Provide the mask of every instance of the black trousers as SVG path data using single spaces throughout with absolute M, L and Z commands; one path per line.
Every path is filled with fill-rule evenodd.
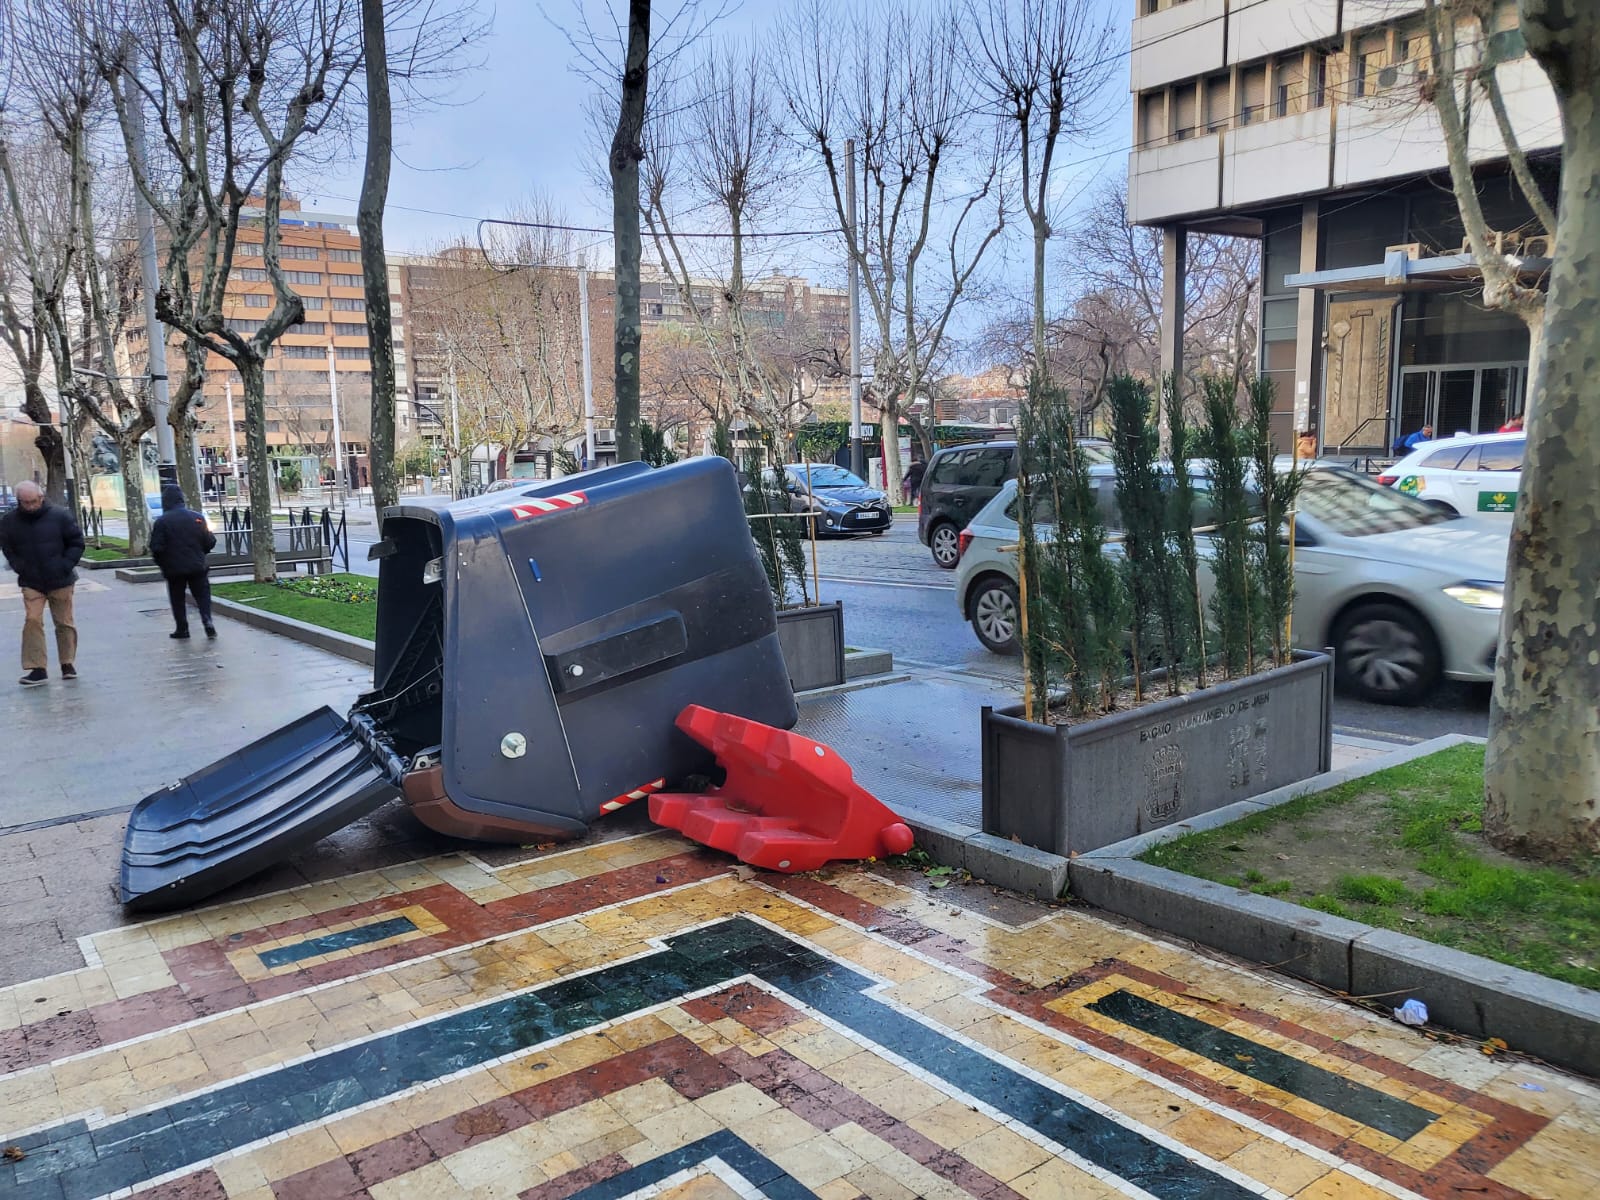
M 204 627 L 212 626 L 211 588 L 208 574 L 203 572 L 192 575 L 167 577 L 166 581 L 173 618 L 177 632 L 186 632 L 188 628 L 188 617 L 186 605 L 186 591 L 192 593 Z

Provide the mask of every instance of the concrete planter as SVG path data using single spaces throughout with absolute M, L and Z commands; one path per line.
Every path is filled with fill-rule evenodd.
M 779 640 L 793 690 L 798 692 L 843 684 L 846 680 L 845 647 L 841 602 L 830 604 L 783 610 L 777 613 Z
M 1071 727 L 1036 724 L 1022 718 L 1020 707 L 982 710 L 982 831 L 1064 856 L 1084 853 L 1325 772 L 1330 768 L 1332 751 L 1332 657 L 1325 654 L 1298 653 L 1287 666 Z

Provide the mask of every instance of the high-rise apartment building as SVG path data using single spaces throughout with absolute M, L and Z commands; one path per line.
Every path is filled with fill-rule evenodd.
M 1181 359 L 1182 297 L 1188 232 L 1255 236 L 1264 244 L 1260 363 L 1278 386 L 1282 436 L 1294 422 L 1315 429 L 1325 450 L 1385 451 L 1396 438 L 1429 424 L 1440 433 L 1491 430 L 1523 408 L 1529 337 L 1520 320 L 1482 304 L 1481 285 L 1450 186 L 1443 133 L 1429 93 L 1440 84 L 1420 0 L 1137 0 L 1130 41 L 1135 133 L 1129 164 L 1129 219 L 1163 229 L 1165 249 L 1163 359 L 1169 368 Z M 1487 38 L 1463 28 L 1457 71 L 1493 69 L 1510 126 L 1552 206 L 1559 175 L 1561 127 L 1552 89 L 1521 41 L 1515 0 L 1495 0 Z M 1468 96 L 1467 141 L 1483 206 L 1498 247 L 1515 258 L 1525 281 L 1537 283 L 1548 268 L 1549 242 L 1507 168 L 1507 151 L 1491 106 L 1477 86 Z

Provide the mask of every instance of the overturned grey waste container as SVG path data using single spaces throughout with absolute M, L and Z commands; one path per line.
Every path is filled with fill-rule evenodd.
M 324 708 L 140 802 L 129 817 L 121 876 L 121 900 L 132 908 L 170 908 L 195 901 L 268 866 L 402 793 L 420 820 L 440 832 L 484 840 L 578 837 L 597 818 L 663 785 L 710 769 L 710 753 L 676 730 L 673 719 L 690 702 L 789 729 L 798 715 L 779 646 L 770 592 L 748 530 L 734 471 L 726 460 L 712 456 L 661 468 L 629 464 L 444 505 L 401 504 L 383 518 L 374 686 L 343 719 Z

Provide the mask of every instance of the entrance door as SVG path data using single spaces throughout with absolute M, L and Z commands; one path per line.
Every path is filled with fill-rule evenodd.
M 1457 434 L 1478 432 L 1475 420 L 1477 401 L 1477 388 L 1479 372 L 1473 369 L 1452 369 L 1439 371 L 1436 376 L 1435 391 L 1434 418 L 1431 422 L 1436 438 L 1446 438 Z
M 1522 410 L 1525 369 L 1520 363 L 1453 367 L 1411 367 L 1403 370 L 1396 424 L 1396 437 L 1405 437 L 1426 425 L 1432 426 L 1436 438 L 1445 438 L 1464 433 L 1494 432 L 1513 414 Z

